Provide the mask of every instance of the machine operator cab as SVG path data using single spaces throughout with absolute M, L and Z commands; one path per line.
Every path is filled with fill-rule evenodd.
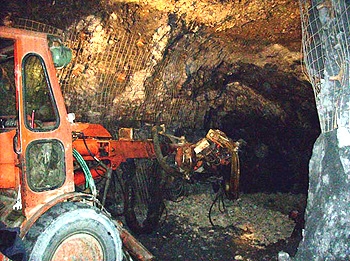
M 31 211 L 40 206 L 39 202 L 49 196 L 59 193 L 74 191 L 73 175 L 71 155 L 71 132 L 63 99 L 56 75 L 55 67 L 63 67 L 70 62 L 72 55 L 70 49 L 64 47 L 58 38 L 44 34 L 2 27 L 0 37 L 0 142 L 2 149 L 0 157 L 0 189 L 6 190 L 11 189 L 17 190 L 18 195 L 25 185 L 24 192 L 33 195 L 25 202 L 18 202 L 18 208 L 23 210 L 29 217 Z M 72 178 L 66 178 L 71 174 Z

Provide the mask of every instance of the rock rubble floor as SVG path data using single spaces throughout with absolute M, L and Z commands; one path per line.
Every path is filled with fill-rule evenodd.
M 180 202 L 166 201 L 166 214 L 160 227 L 150 235 L 142 235 L 137 237 L 159 261 L 172 260 L 194 261 L 209 260 L 244 260 L 248 261 L 277 260 L 277 253 L 282 250 L 293 255 L 301 238 L 291 237 L 295 224 L 289 217 L 290 211 L 295 210 L 302 211 L 306 201 L 305 195 L 285 193 L 269 194 L 265 193 L 243 194 L 235 201 L 224 200 L 225 207 L 215 204 L 211 212 L 211 219 L 215 226 L 210 224 L 208 213 L 215 196 L 207 186 L 200 185 Z

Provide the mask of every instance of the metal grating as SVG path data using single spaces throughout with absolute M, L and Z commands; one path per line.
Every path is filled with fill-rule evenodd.
M 349 127 L 350 115 L 350 105 L 346 105 L 349 101 L 349 39 L 350 34 L 349 27 L 349 14 L 350 10 L 348 1 L 338 0 L 326 0 L 322 1 L 300 0 L 302 29 L 303 40 L 302 39 L 305 68 L 314 91 L 319 117 L 322 132 L 329 132 L 341 126 Z

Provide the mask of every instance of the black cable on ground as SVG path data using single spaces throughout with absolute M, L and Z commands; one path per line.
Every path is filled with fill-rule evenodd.
M 208 214 L 209 220 L 212 226 L 215 227 L 215 225 L 212 220 L 211 216 L 213 208 L 218 201 L 218 207 L 220 212 L 223 213 L 224 213 L 225 209 L 224 199 L 225 193 L 224 193 L 222 188 L 220 188 L 217 193 L 215 198 L 212 203 L 209 209 L 209 213 Z M 222 204 L 222 208 L 221 210 L 221 206 Z

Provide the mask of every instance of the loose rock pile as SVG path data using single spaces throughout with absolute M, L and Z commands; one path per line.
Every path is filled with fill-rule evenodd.
M 215 226 L 211 225 L 208 216 L 208 212 L 214 198 L 214 194 L 210 193 L 210 187 L 197 184 L 194 193 L 185 198 L 180 202 L 167 202 L 167 218 L 159 229 L 151 235 L 144 235 L 139 238 L 159 260 L 249 260 L 253 261 L 268 260 L 276 260 L 278 251 L 282 249 L 288 251 L 296 247 L 297 242 L 289 243 L 295 224 L 288 216 L 291 210 L 303 210 L 306 199 L 304 195 L 284 194 L 280 193 L 274 194 L 258 193 L 254 194 L 242 194 L 238 200 L 233 202 L 225 200 L 225 211 L 221 214 L 217 205 L 212 209 L 211 218 Z M 294 244 L 288 248 L 288 244 Z

